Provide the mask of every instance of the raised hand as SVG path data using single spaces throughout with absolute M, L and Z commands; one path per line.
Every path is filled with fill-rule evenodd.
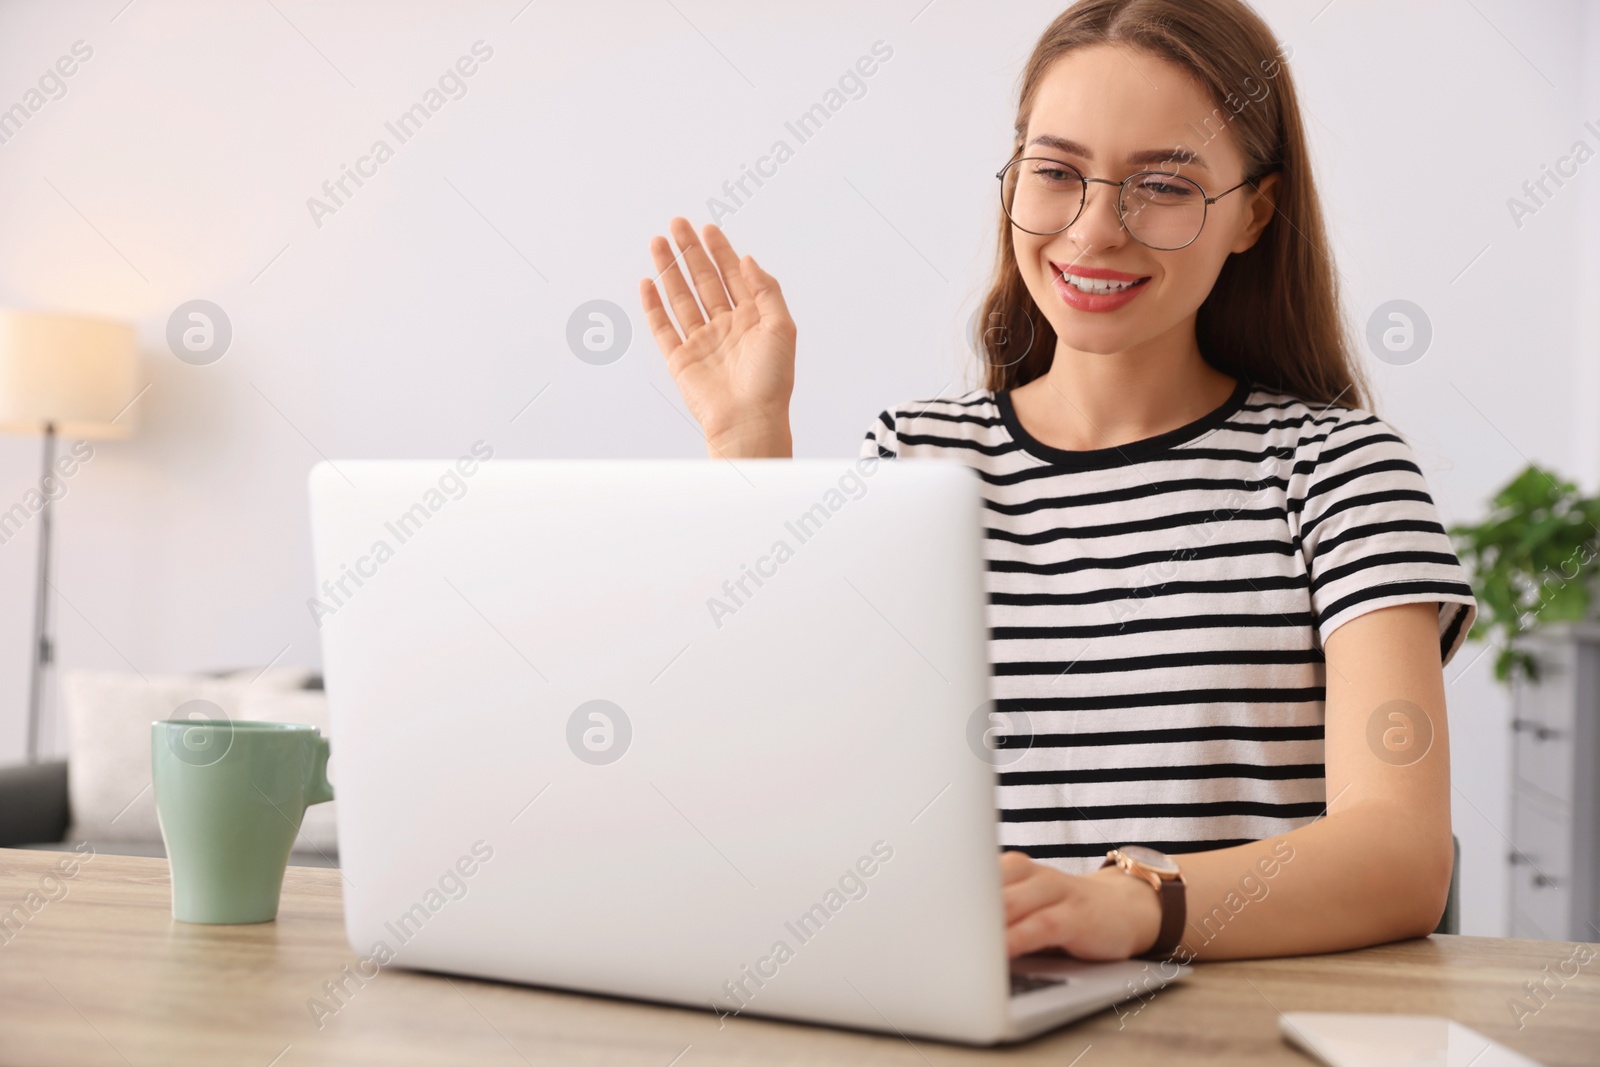
M 753 256 L 738 258 L 723 232 L 712 223 L 703 228 L 703 246 L 686 218 L 674 217 L 668 226 L 695 286 L 692 292 L 666 238 L 653 236 L 648 247 L 673 311 L 670 318 L 652 279 L 641 279 L 640 295 L 649 328 L 688 407 L 704 432 L 711 457 L 731 458 L 792 455 L 788 408 L 793 386 L 796 330 L 776 279 L 756 264 Z

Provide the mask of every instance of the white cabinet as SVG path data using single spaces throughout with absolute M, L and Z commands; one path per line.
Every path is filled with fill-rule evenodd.
M 1518 644 L 1538 659 L 1542 676 L 1536 685 L 1518 677 L 1513 687 L 1511 805 L 1509 865 L 1511 879 L 1509 929 L 1511 937 L 1594 942 L 1600 939 L 1600 623 L 1550 625 L 1520 639 Z

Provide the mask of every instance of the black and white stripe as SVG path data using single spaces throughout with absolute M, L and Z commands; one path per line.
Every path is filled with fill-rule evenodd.
M 1416 601 L 1438 602 L 1441 662 L 1452 659 L 1476 616 L 1476 602 L 1408 443 L 1386 423 L 1364 409 L 1313 405 L 1243 379 L 1223 406 L 1182 428 L 1121 447 L 1075 452 L 1050 448 L 1023 431 L 1006 394 L 980 390 L 883 411 L 867 433 L 862 456 L 959 459 L 979 473 L 985 497 L 992 688 L 997 712 L 1024 712 L 1031 736 L 999 770 L 1000 842 L 1075 874 L 1092 870 L 1110 847 L 1139 842 L 1176 855 L 1261 839 L 1308 823 L 1324 811 L 1324 641 L 1343 622 L 1376 608 Z

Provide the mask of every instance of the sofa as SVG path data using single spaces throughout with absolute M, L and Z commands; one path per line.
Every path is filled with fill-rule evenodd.
M 50 848 L 88 842 L 100 853 L 164 856 L 150 779 L 150 722 L 161 719 L 226 716 L 230 719 L 309 723 L 328 733 L 328 711 L 320 676 L 308 668 L 267 667 L 198 674 L 145 675 L 106 671 L 70 671 L 62 675 L 60 709 L 67 736 L 66 759 L 0 768 L 0 846 Z M 307 809 L 290 862 L 298 865 L 337 866 L 336 801 Z M 336 777 L 336 757 L 330 761 L 330 779 Z

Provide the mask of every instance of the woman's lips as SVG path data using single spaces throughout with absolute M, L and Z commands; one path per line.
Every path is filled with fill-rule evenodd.
M 1092 268 L 1077 266 L 1066 267 L 1050 263 L 1054 286 L 1065 304 L 1079 310 L 1097 312 L 1113 311 L 1126 305 L 1139 295 L 1150 277 L 1102 268 Z M 1063 277 L 1064 273 L 1068 276 L 1091 283 L 1090 288 L 1099 291 L 1086 291 Z

